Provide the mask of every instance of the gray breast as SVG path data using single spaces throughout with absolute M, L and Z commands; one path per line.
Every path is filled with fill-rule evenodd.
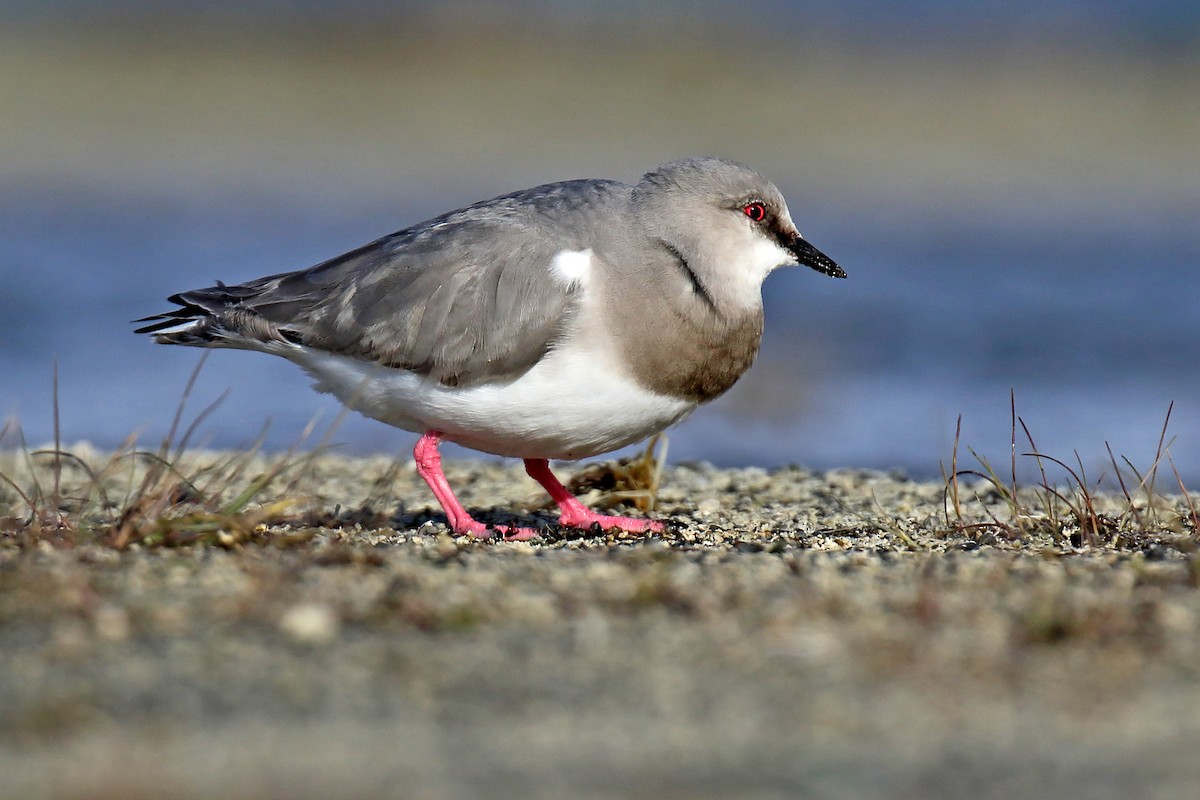
M 748 313 L 718 329 L 697 326 L 672 314 L 661 318 L 657 324 L 646 326 L 645 335 L 625 336 L 625 354 L 639 383 L 657 393 L 680 397 L 699 403 L 711 400 L 727 391 L 753 363 L 760 345 L 763 327 L 762 311 Z
M 714 399 L 732 387 L 753 362 L 760 347 L 763 329 L 763 313 L 761 303 L 750 309 L 730 309 L 714 299 L 680 256 L 669 249 L 654 248 L 641 254 L 642 268 L 633 273 L 616 273 L 606 284 L 610 331 L 617 341 L 628 368 L 640 384 L 655 392 L 700 403 Z

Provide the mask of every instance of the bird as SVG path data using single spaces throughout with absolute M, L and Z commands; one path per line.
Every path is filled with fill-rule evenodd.
M 752 168 L 723 158 L 691 157 L 660 165 L 632 184 L 606 179 L 565 180 L 518 191 L 435 216 L 309 268 L 173 294 L 167 301 L 178 307 L 134 321 L 159 344 L 252 350 L 285 358 L 308 372 L 316 389 L 373 419 L 420 435 L 413 452 L 417 471 L 439 502 L 453 534 L 526 540 L 541 534 L 536 528 L 485 524 L 472 517 L 453 492 L 441 466 L 439 443 L 447 440 L 484 453 L 523 459 L 526 472 L 547 491 L 560 510 L 560 526 L 649 534 L 665 530 L 658 520 L 602 515 L 586 507 L 553 475 L 549 460 L 577 460 L 617 450 L 665 429 L 728 390 L 753 363 L 763 334 L 762 281 L 777 267 L 800 264 L 831 277 L 846 278 L 845 270 L 802 237 L 777 186 Z

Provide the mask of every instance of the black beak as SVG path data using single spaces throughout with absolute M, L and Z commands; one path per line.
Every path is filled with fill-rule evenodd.
M 846 273 L 840 266 L 802 238 L 797 234 L 783 245 L 794 255 L 800 264 L 808 266 L 813 269 L 826 275 L 837 278 L 847 278 Z

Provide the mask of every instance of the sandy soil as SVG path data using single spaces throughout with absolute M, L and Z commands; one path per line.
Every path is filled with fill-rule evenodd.
M 1200 600 L 1195 533 L 1155 531 L 1092 544 L 949 527 L 940 486 L 880 473 L 734 470 L 682 465 L 668 471 L 657 514 L 673 523 L 667 534 L 648 537 L 568 534 L 554 530 L 547 512 L 532 512 L 548 535 L 531 543 L 478 542 L 450 537 L 411 469 L 380 460 L 324 458 L 314 466 L 316 513 L 288 527 L 265 527 L 249 544 L 176 547 L 0 546 L 0 795 L 14 797 L 295 797 L 684 798 L 769 797 L 1184 798 L 1200 784 Z M 467 505 L 491 522 L 507 521 L 538 494 L 516 466 L 457 463 L 447 470 Z

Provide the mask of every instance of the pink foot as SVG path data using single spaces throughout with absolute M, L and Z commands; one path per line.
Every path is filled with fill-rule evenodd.
M 479 539 L 489 539 L 498 534 L 506 541 L 528 541 L 540 535 L 536 529 L 502 525 L 490 526 L 468 517 L 466 521 L 450 521 L 450 526 L 453 532 L 458 535 L 470 535 Z
M 509 526 L 497 526 L 496 530 L 500 532 L 505 541 L 527 541 L 537 537 L 542 534 L 535 529 Z
M 426 482 L 445 511 L 450 528 L 456 534 L 488 539 L 499 533 L 507 541 L 526 541 L 541 535 L 536 529 L 504 525 L 491 527 L 472 518 L 454 495 L 442 470 L 438 449 L 442 435 L 439 431 L 429 431 L 419 439 L 414 449 L 414 457 L 418 473 Z M 589 529 L 598 524 L 602 530 L 619 530 L 634 533 L 661 532 L 665 529 L 662 523 L 650 520 L 599 514 L 587 508 L 562 485 L 550 470 L 547 459 L 525 459 L 526 472 L 547 490 L 560 509 L 560 524 L 567 527 Z
M 602 530 L 609 530 L 616 529 L 632 533 L 661 532 L 665 529 L 661 522 L 646 519 L 604 515 L 593 512 L 580 504 L 579 509 L 564 510 L 560 517 L 560 524 L 569 527 L 587 529 L 598 524 Z
M 525 459 L 526 472 L 547 490 L 560 509 L 560 524 L 569 527 L 587 529 L 598 524 L 603 531 L 615 529 L 634 533 L 661 532 L 665 529 L 662 523 L 646 519 L 601 515 L 587 508 L 559 482 L 550 470 L 547 459 Z
M 418 473 L 426 482 L 445 511 L 450 528 L 457 535 L 469 535 L 481 539 L 490 539 L 498 532 L 505 540 L 527 541 L 538 536 L 539 532 L 533 529 L 510 526 L 500 526 L 490 527 L 472 518 L 455 496 L 443 473 L 438 449 L 441 439 L 441 432 L 429 431 L 419 439 L 414 449 L 414 457 Z

